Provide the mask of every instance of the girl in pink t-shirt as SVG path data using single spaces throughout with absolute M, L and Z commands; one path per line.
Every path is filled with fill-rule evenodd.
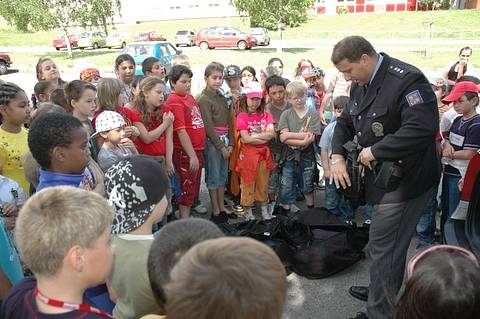
M 268 186 L 269 176 L 274 164 L 268 145 L 268 141 L 275 137 L 272 113 L 265 111 L 265 104 L 263 100 L 263 90 L 258 82 L 250 82 L 244 88 L 244 93 L 246 97 L 243 107 L 244 111 L 238 114 L 236 120 L 236 127 L 240 134 L 242 143 L 239 157 L 236 167 L 236 171 L 240 177 L 241 199 L 241 205 L 245 207 L 245 217 L 247 220 L 254 219 L 252 211 L 252 207 L 255 201 L 261 203 L 262 218 L 267 221 L 273 217 L 267 210 L 268 198 Z

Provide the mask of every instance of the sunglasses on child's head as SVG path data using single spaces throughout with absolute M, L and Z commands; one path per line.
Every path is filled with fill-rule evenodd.
M 480 268 L 477 258 L 469 251 L 461 247 L 452 245 L 435 245 L 414 256 L 408 263 L 407 270 L 407 280 L 411 278 L 414 270 L 419 261 L 423 260 L 425 257 L 430 255 L 436 252 L 445 252 L 454 253 L 462 256 L 468 259 L 472 264 L 478 268 Z

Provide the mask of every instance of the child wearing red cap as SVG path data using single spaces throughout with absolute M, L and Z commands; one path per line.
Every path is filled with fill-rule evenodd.
M 452 214 L 459 202 L 460 198 L 460 193 L 458 187 L 458 182 L 464 175 L 469 161 L 480 147 L 480 115 L 476 112 L 476 108 L 479 104 L 479 97 L 480 87 L 474 83 L 466 81 L 457 83 L 449 95 L 442 100 L 445 104 L 452 104 L 456 112 L 463 115 L 455 119 L 443 144 L 442 156 L 442 162 L 445 164 L 442 188 L 442 204 L 441 227 L 442 231 L 446 221 Z

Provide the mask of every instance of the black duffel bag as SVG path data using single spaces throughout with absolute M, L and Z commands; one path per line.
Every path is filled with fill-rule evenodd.
M 299 214 L 298 222 L 308 228 L 311 238 L 310 242 L 304 247 L 298 248 L 293 257 L 292 268 L 295 273 L 310 279 L 318 279 L 327 277 L 339 272 L 354 264 L 365 256 L 363 250 L 368 241 L 368 228 L 358 228 L 354 225 L 348 225 L 333 216 L 323 209 L 314 209 Z
M 291 274 L 292 259 L 295 251 L 291 244 L 284 240 L 280 234 L 283 232 L 283 219 L 273 219 L 269 221 L 263 221 L 257 220 L 247 221 L 231 224 L 226 223 L 218 225 L 227 236 L 243 236 L 253 238 L 269 246 L 277 255 L 284 265 L 287 274 Z

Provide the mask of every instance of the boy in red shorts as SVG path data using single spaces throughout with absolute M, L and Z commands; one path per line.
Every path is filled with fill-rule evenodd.
M 203 154 L 206 135 L 204 125 L 199 108 L 194 98 L 190 93 L 191 87 L 191 79 L 193 75 L 190 69 L 183 65 L 174 65 L 169 74 L 169 80 L 173 91 L 169 96 L 164 106 L 165 112 L 171 111 L 174 116 L 173 128 L 174 132 L 173 141 L 174 145 L 173 160 L 176 171 L 180 178 L 181 195 L 175 199 L 179 207 L 181 218 L 188 218 L 195 198 L 199 194 L 200 186 L 201 173 L 203 166 Z

